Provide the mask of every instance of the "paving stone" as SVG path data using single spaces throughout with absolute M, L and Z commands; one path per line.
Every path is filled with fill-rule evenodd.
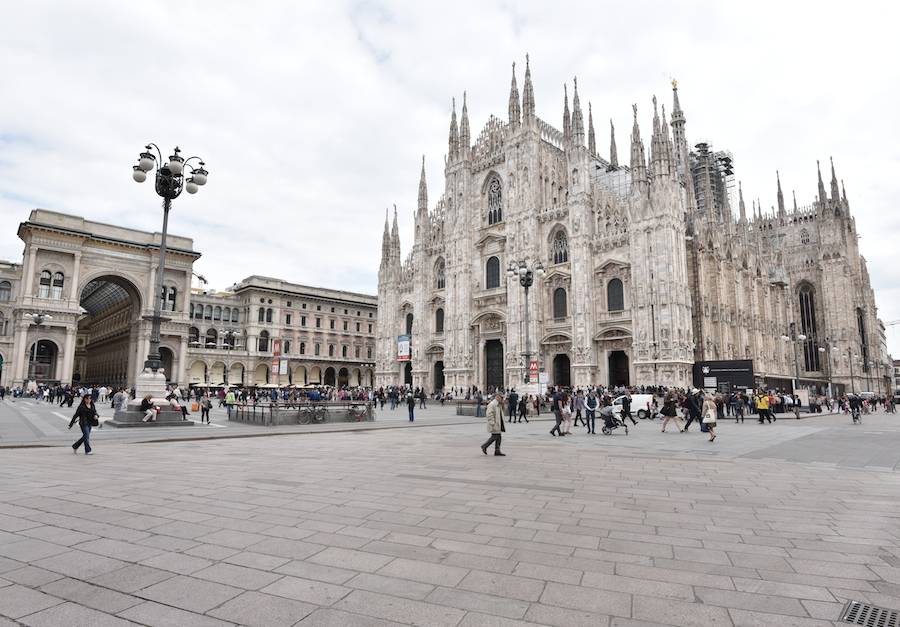
M 434 590 L 434 586 L 410 580 L 368 573 L 361 573 L 344 584 L 349 587 L 411 599 L 422 600 Z
M 211 544 L 201 544 L 184 551 L 185 554 L 215 561 L 223 560 L 233 555 L 240 553 L 240 550 Z
M 142 561 L 142 565 L 187 575 L 203 569 L 211 565 L 211 561 L 201 558 L 180 553 L 166 552 Z
M 25 616 L 62 603 L 60 599 L 18 584 L 3 587 L 0 593 L 0 615 L 15 619 Z
M 311 557 L 307 561 L 320 564 L 367 572 L 375 572 L 393 559 L 392 557 L 368 552 L 342 548 L 330 547 Z
M 512 618 L 522 618 L 529 607 L 528 602 L 454 588 L 439 587 L 429 594 L 425 601 L 433 603 L 500 616 Z
M 215 544 L 231 548 L 240 549 L 245 549 L 250 546 L 260 542 L 266 540 L 266 536 L 259 534 L 252 533 L 228 529 L 223 529 L 193 538 L 200 542 Z
M 399 558 L 394 560 L 379 570 L 378 574 L 427 583 L 440 586 L 456 586 L 470 572 L 463 568 Z
M 274 583 L 263 588 L 261 592 L 268 594 L 275 595 L 324 606 L 330 606 L 352 591 L 348 588 L 332 584 L 290 576 L 285 576 Z
M 37 561 L 33 565 L 71 577 L 86 580 L 120 569 L 128 564 L 126 562 L 78 550 L 72 550 L 67 552 Z
M 493 595 L 505 598 L 517 599 L 525 601 L 538 601 L 544 589 L 544 582 L 539 580 L 510 575 L 480 571 L 472 571 L 456 586 L 461 589 Z
M 94 609 L 113 614 L 143 602 L 142 599 L 106 588 L 93 585 L 72 578 L 65 578 L 47 584 L 41 587 L 41 591 Z
M 254 552 L 271 555 L 279 557 L 302 560 L 316 554 L 325 549 L 325 547 L 321 545 L 309 543 L 301 540 L 297 540 L 274 538 L 266 538 L 261 541 L 253 544 L 248 547 L 240 547 Z
M 50 525 L 42 525 L 22 531 L 21 535 L 27 536 L 60 545 L 69 546 L 96 539 L 97 537 L 93 535 Z
M 34 588 L 39 587 L 45 584 L 62 578 L 62 575 L 40 568 L 32 566 L 27 566 L 22 568 L 3 573 L 3 578 L 7 580 Z
M 769 627 L 776 625 L 779 627 L 832 627 L 836 624 L 831 621 L 769 613 L 757 612 L 738 609 L 728 609 L 732 619 L 734 627 Z
M 153 602 L 145 602 L 119 613 L 119 617 L 152 627 L 170 627 L 174 626 L 183 627 L 232 627 L 233 623 L 220 620 L 216 618 L 195 613 Z
M 691 586 L 683 584 L 634 578 L 586 571 L 581 581 L 581 586 L 634 594 L 639 594 L 693 601 L 695 597 Z
M 133 543 L 126 542 L 104 538 L 85 542 L 73 548 L 117 559 L 128 562 L 138 562 L 163 554 L 162 550 Z
M 270 571 L 290 562 L 291 560 L 284 558 L 249 551 L 245 551 L 231 556 L 222 561 L 228 562 L 227 563 Z
M 314 605 L 278 596 L 268 595 L 253 591 L 247 591 L 212 610 L 208 614 L 228 621 L 251 627 L 290 627 L 317 609 Z
M 582 579 L 583 572 L 573 569 L 553 567 L 525 562 L 520 562 L 515 567 L 512 574 L 524 577 L 567 584 L 579 584 Z
M 425 627 L 455 627 L 466 613 L 462 610 L 454 608 L 365 591 L 356 590 L 335 605 L 335 609 L 343 610 L 359 614 Z
M 545 589 L 540 599 L 541 603 L 545 605 L 554 605 L 599 614 L 626 616 L 631 616 L 631 594 L 613 591 L 604 591 L 600 594 L 597 589 L 578 586 L 573 586 L 550 582 L 546 584 Z
M 697 598 L 705 604 L 733 608 L 774 613 L 785 615 L 802 616 L 807 616 L 807 612 L 798 600 L 792 598 L 717 589 L 694 587 Z
M 532 621 L 537 624 L 561 627 L 607 627 L 611 618 L 607 615 L 584 611 L 540 604 L 531 604 L 525 615 L 525 621 Z
M 193 577 L 221 583 L 248 590 L 256 590 L 276 581 L 282 577 L 282 575 L 231 564 L 219 563 L 193 573 Z
M 733 578 L 734 586 L 739 591 L 790 597 L 801 599 L 824 601 L 833 601 L 834 597 L 826 588 L 796 584 L 749 579 L 739 578 Z
M 37 539 L 31 538 L 7 544 L 0 545 L 0 556 L 24 562 L 35 562 L 43 558 L 61 554 L 69 551 L 69 547 L 56 544 Z
M 723 608 L 669 599 L 662 599 L 639 595 L 634 595 L 633 618 L 641 620 L 653 621 L 683 627 L 694 627 L 731 626 L 732 622 L 727 610 Z
M 402 623 L 394 622 L 332 609 L 321 609 L 314 612 L 306 618 L 298 623 L 298 627 L 403 627 Z
M 130 565 L 91 579 L 92 583 L 123 592 L 130 593 L 171 578 L 175 575 L 171 572 L 142 565 Z
M 36 627 L 58 627 L 64 625 L 68 627 L 126 627 L 135 623 L 71 602 L 66 602 L 38 612 L 21 619 L 24 625 Z
M 282 565 L 275 569 L 275 572 L 304 579 L 309 579 L 336 584 L 342 584 L 356 575 L 355 571 L 312 563 L 304 561 L 298 561 L 294 560 Z
M 241 589 L 217 583 L 180 575 L 142 589 L 136 594 L 141 597 L 190 611 L 200 613 L 205 612 L 236 596 L 241 593 Z

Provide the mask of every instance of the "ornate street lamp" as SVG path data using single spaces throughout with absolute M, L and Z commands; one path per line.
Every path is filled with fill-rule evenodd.
M 789 324 L 789 335 L 781 335 L 782 340 L 791 342 L 792 344 L 795 369 L 794 394 L 799 387 L 799 364 L 797 352 L 797 348 L 798 344 L 804 342 L 808 339 L 807 336 L 801 333 L 798 334 L 795 321 Z
M 525 260 L 512 261 L 507 269 L 507 273 L 510 278 L 518 277 L 520 285 L 524 288 L 524 311 L 525 343 L 523 355 L 525 364 L 524 384 L 530 383 L 530 362 L 529 315 L 528 299 L 529 289 L 533 284 L 535 275 L 540 276 L 544 274 L 544 267 L 540 261 L 536 261 L 530 264 Z
M 145 318 L 152 322 L 150 342 L 150 350 L 144 365 L 145 370 L 149 369 L 154 373 L 158 372 L 161 363 L 159 349 L 161 324 L 164 320 L 161 316 L 161 304 L 165 266 L 168 217 L 172 201 L 179 196 L 184 188 L 190 194 L 196 193 L 200 187 L 206 184 L 208 173 L 204 168 L 204 162 L 198 157 L 191 157 L 185 160 L 180 154 L 180 150 L 177 146 L 164 165 L 160 148 L 151 142 L 145 147 L 145 151 L 140 153 L 137 165 L 133 166 L 133 179 L 139 183 L 145 182 L 149 171 L 156 167 L 155 191 L 163 200 L 164 211 L 156 289 L 153 311 L 153 315 Z M 197 160 L 196 167 L 189 162 Z M 189 175 L 185 181 L 185 174 Z M 155 156 L 151 150 L 155 150 Z

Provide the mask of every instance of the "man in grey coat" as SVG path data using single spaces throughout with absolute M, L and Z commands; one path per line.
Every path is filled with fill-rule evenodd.
M 502 403 L 503 397 L 502 393 L 496 392 L 486 409 L 487 425 L 487 429 L 491 436 L 481 447 L 482 452 L 487 456 L 487 448 L 494 442 L 494 456 L 506 456 L 500 451 L 501 439 L 501 433 L 505 431 L 502 413 Z

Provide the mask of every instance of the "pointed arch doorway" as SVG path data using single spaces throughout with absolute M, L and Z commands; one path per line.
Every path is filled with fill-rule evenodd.
M 625 351 L 615 350 L 609 353 L 608 361 L 609 373 L 609 387 L 628 387 L 630 384 L 629 369 L 629 360 Z

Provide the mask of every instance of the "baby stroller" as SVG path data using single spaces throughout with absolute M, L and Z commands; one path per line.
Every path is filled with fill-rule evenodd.
M 604 435 L 611 435 L 612 431 L 620 427 L 624 428 L 626 435 L 628 435 L 628 427 L 619 413 L 615 412 L 612 406 L 607 406 L 600 409 L 599 412 L 600 417 L 604 422 L 601 431 Z

